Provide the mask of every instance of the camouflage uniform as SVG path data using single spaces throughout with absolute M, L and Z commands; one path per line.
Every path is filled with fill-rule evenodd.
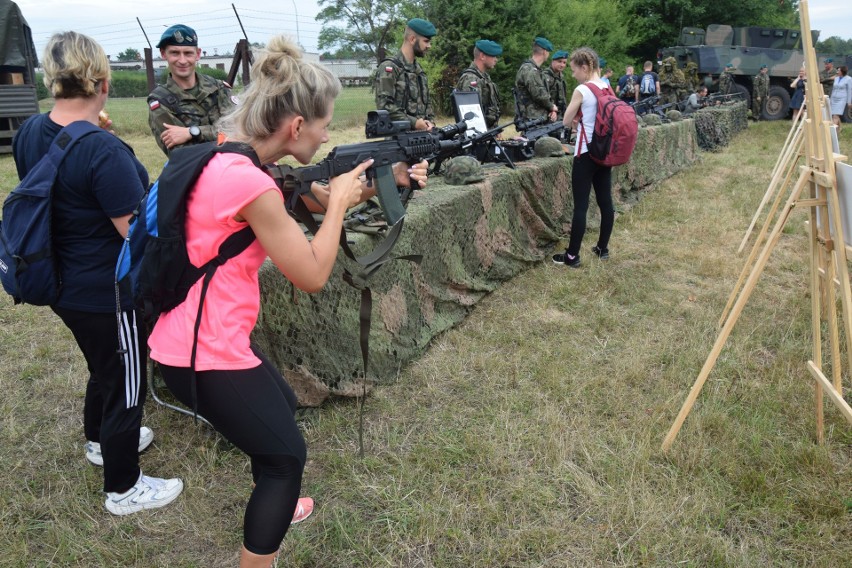
M 408 120 L 412 130 L 419 118 L 434 122 L 434 115 L 430 102 L 427 75 L 416 60 L 412 63 L 407 63 L 401 52 L 381 62 L 377 70 L 374 83 L 376 108 L 380 110 L 388 110 L 391 119 L 397 121 Z
M 691 60 L 686 66 L 685 75 L 690 93 L 695 92 L 701 84 L 701 80 L 698 74 L 698 67 L 696 63 Z
M 488 73 L 480 71 L 475 65 L 472 65 L 464 70 L 459 78 L 456 86 L 456 90 L 464 92 L 475 91 L 480 94 L 480 102 L 485 118 L 486 126 L 490 128 L 496 125 L 499 120 L 501 112 L 500 106 L 498 89 L 491 79 Z
M 556 105 L 558 117 L 563 116 L 567 106 L 567 88 L 562 73 L 558 73 L 551 67 L 547 67 L 542 73 L 546 87 L 547 87 L 552 103 Z
M 687 82 L 682 70 L 677 67 L 675 58 L 671 57 L 665 59 L 659 73 L 659 77 L 661 92 L 660 104 L 676 103 L 686 97 L 686 92 L 688 88 Z
M 148 95 L 149 117 L 149 125 L 158 145 L 168 156 L 169 152 L 160 136 L 165 130 L 164 124 L 187 127 L 195 125 L 200 127 L 200 134 L 197 139 L 172 148 L 177 148 L 207 141 L 216 141 L 218 134 L 215 124 L 219 118 L 234 106 L 235 102 L 228 85 L 222 81 L 196 72 L 196 86 L 188 90 L 181 89 L 174 81 L 170 73 L 165 85 L 159 85 Z
M 752 115 L 755 121 L 759 120 L 763 106 L 765 103 L 768 96 L 770 83 L 768 74 L 760 73 L 760 72 L 753 78 L 752 99 Z
M 517 73 L 515 83 L 519 99 L 518 103 L 522 114 L 521 119 L 535 119 L 548 115 L 553 107 L 552 101 L 541 70 L 532 59 L 528 59 L 520 67 Z
M 833 67 L 832 69 L 827 71 L 824 69 L 820 71 L 819 76 L 820 83 L 823 85 L 824 94 L 830 96 L 833 86 L 836 75 L 836 71 Z
M 737 92 L 735 86 L 735 82 L 731 73 L 727 68 L 719 77 L 719 88 L 718 92 L 723 95 L 731 94 Z

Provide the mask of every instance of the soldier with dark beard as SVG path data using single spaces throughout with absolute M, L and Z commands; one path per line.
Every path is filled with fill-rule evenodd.
M 381 62 L 375 76 L 375 100 L 377 109 L 388 111 L 392 121 L 408 120 L 412 130 L 428 130 L 434 127 L 434 115 L 430 101 L 427 75 L 417 61 L 418 57 L 423 57 L 431 47 L 431 39 L 436 33 L 435 25 L 418 17 L 408 21 L 404 33 L 403 43 L 396 55 Z

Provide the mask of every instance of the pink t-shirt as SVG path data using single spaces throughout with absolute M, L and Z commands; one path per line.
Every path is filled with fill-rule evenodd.
M 250 349 L 250 334 L 256 322 L 260 307 L 258 271 L 268 254 L 256 240 L 247 249 L 218 268 L 210 283 L 205 297 L 195 365 L 196 370 L 236 370 L 256 367 L 261 363 Z M 188 200 L 186 233 L 189 258 L 194 265 L 200 266 L 215 256 L 221 243 L 230 235 L 247 226 L 247 222 L 234 220 L 239 211 L 266 191 L 275 191 L 283 203 L 283 198 L 270 177 L 252 164 L 249 158 L 237 154 L 223 153 L 213 157 L 203 171 Z M 160 316 L 149 338 L 152 359 L 170 366 L 189 367 L 194 327 L 202 283 L 200 279 L 190 290 L 186 300 L 174 309 Z

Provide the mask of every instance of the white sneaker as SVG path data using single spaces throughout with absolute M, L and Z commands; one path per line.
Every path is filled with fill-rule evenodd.
M 152 509 L 162 507 L 174 501 L 180 494 L 183 488 L 183 482 L 179 479 L 164 479 L 145 476 L 140 471 L 140 477 L 136 484 L 127 491 L 123 493 L 108 492 L 105 504 L 106 510 L 115 515 L 125 515 L 135 513 L 147 509 Z
M 103 466 L 103 460 L 100 443 L 89 441 L 87 441 L 85 445 L 86 457 L 92 464 L 99 466 Z M 140 427 L 140 433 L 138 451 L 141 452 L 145 450 L 152 442 L 154 438 L 154 434 L 152 430 L 145 426 Z

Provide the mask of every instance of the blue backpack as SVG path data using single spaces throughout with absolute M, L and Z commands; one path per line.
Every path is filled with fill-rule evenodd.
M 103 130 L 87 121 L 75 121 L 62 129 L 51 144 L 49 150 L 12 191 L 4 202 L 0 224 L 0 280 L 6 292 L 13 297 L 15 303 L 27 303 L 35 305 L 52 305 L 59 299 L 61 281 L 52 240 L 52 196 L 60 165 L 76 143 L 85 136 Z
M 249 145 L 228 142 L 219 146 L 212 142 L 174 149 L 160 176 L 143 198 L 130 219 L 130 229 L 120 252 L 115 271 L 116 293 L 122 288 L 131 294 L 137 307 L 142 310 L 147 322 L 152 325 L 160 315 L 174 308 L 185 300 L 190 289 L 200 278 L 205 277 L 199 309 L 199 320 L 207 287 L 217 268 L 246 249 L 256 239 L 250 226 L 229 236 L 219 248 L 218 255 L 198 268 L 190 262 L 186 246 L 185 228 L 187 200 L 201 172 L 215 154 L 225 152 L 237 153 L 249 157 L 257 167 L 261 168 L 260 160 Z

